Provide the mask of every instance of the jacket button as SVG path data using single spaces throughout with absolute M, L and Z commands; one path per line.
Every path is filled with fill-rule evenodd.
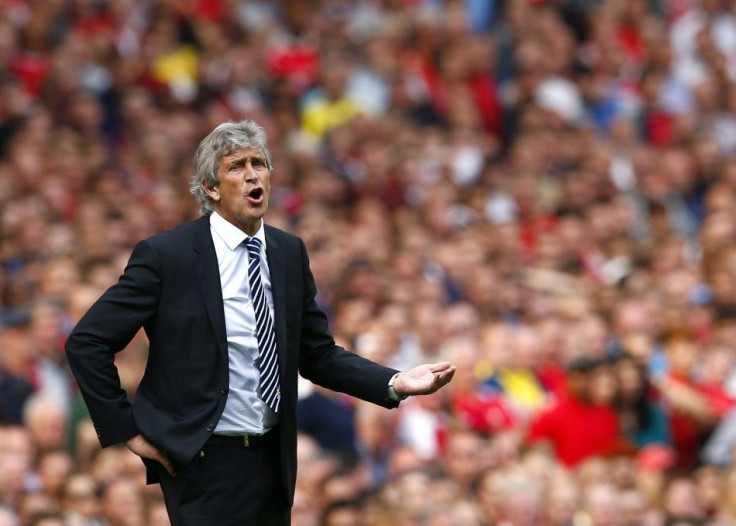
M 224 395 L 228 393 L 228 389 L 227 387 L 223 387 L 220 392 Z
M 212 431 L 214 428 L 215 427 L 214 424 L 209 424 L 206 429 L 208 431 Z

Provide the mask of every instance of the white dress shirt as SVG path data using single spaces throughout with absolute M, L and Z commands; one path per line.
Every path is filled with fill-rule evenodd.
M 211 233 L 217 257 L 224 307 L 229 363 L 229 390 L 224 411 L 213 433 L 225 435 L 263 434 L 277 424 L 279 417 L 258 397 L 259 371 L 256 361 L 259 354 L 256 333 L 256 318 L 250 294 L 248 275 L 248 251 L 243 243 L 248 237 L 245 233 L 214 211 L 210 217 Z M 262 243 L 261 262 L 261 278 L 272 320 L 274 315 L 270 274 L 266 258 L 266 240 L 263 223 L 255 235 Z

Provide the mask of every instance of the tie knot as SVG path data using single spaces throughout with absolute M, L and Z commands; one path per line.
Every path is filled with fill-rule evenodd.
M 251 261 L 260 261 L 261 242 L 258 238 L 252 237 L 248 237 L 244 242 L 248 252 Z
M 245 245 L 250 249 L 255 249 L 259 251 L 260 251 L 261 247 L 261 240 L 255 237 L 248 237 L 244 242 Z

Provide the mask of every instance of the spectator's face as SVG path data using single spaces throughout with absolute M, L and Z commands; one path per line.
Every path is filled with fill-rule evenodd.
M 586 400 L 587 396 L 588 378 L 588 373 L 585 371 L 572 370 L 567 372 L 566 381 L 566 385 L 569 392 L 579 400 Z
M 43 456 L 39 464 L 38 472 L 44 492 L 53 496 L 57 495 L 60 487 L 73 468 L 73 461 L 71 456 L 66 452 L 54 452 Z
M 565 524 L 569 524 L 572 520 L 578 507 L 578 493 L 576 487 L 572 484 L 561 483 L 550 486 L 547 498 L 546 510 L 545 511 L 547 518 L 552 525 Z
M 33 416 L 28 418 L 26 425 L 29 432 L 31 440 L 38 450 L 46 450 L 57 449 L 63 446 L 66 437 L 67 427 L 66 416 L 63 408 L 57 406 L 52 403 L 44 403 Z
M 213 199 L 215 210 L 231 223 L 250 235 L 255 234 L 268 207 L 270 192 L 270 171 L 267 166 L 265 155 L 259 150 L 252 148 L 246 148 L 221 157 L 218 168 L 219 185 L 212 188 L 205 187 L 205 192 Z
M 0 456 L 0 498 L 7 502 L 13 502 L 23 494 L 25 480 L 30 467 L 22 458 L 9 454 L 4 454 Z
M 622 338 L 622 344 L 626 352 L 634 357 L 638 361 L 645 364 L 648 360 L 654 346 L 651 336 L 641 333 L 633 333 Z
M 502 508 L 502 515 L 512 524 L 516 526 L 532 526 L 539 523 L 539 518 L 541 509 L 540 505 L 540 501 L 537 493 L 527 488 L 526 490 L 516 491 L 507 497 L 504 502 Z
M 60 259 L 52 261 L 47 267 L 43 277 L 42 287 L 45 295 L 54 299 L 63 301 L 67 299 L 79 283 L 80 279 L 79 269 L 73 261 L 66 259 Z
M 615 396 L 617 388 L 617 384 L 616 379 L 610 366 L 600 366 L 591 372 L 589 378 L 589 393 L 590 401 L 594 404 L 601 405 L 610 404 Z
M 335 61 L 323 60 L 324 64 L 320 64 L 321 83 L 328 97 L 333 100 L 337 100 L 342 96 L 345 85 L 350 73 L 350 67 L 345 60 L 339 58 Z
M 122 460 L 121 448 L 107 448 L 101 450 L 95 457 L 92 465 L 90 469 L 91 473 L 98 483 L 111 485 L 113 481 L 124 474 L 124 466 Z
M 693 482 L 686 479 L 679 479 L 671 483 L 666 492 L 664 500 L 664 505 L 665 511 L 668 515 L 676 518 L 689 517 L 702 517 L 703 513 L 702 507 L 697 495 Z
M 629 526 L 639 525 L 643 523 L 644 516 L 646 511 L 646 505 L 643 494 L 636 490 L 627 490 L 620 495 L 619 500 L 619 505 L 622 518 L 622 524 Z
M 409 520 L 421 516 L 430 499 L 429 489 L 430 485 L 430 481 L 428 475 L 424 472 L 411 472 L 402 476 L 398 482 L 398 486 L 401 510 L 402 514 Z
M 108 522 L 112 526 L 121 526 L 136 525 L 142 523 L 144 515 L 144 503 L 142 494 L 134 481 L 127 479 L 119 479 L 111 484 L 105 492 L 103 499 L 103 513 Z
M 515 347 L 513 355 L 513 362 L 518 367 L 534 367 L 538 362 L 541 349 L 541 341 L 537 332 L 531 328 L 526 328 L 518 331 L 513 340 Z
M 469 433 L 460 433 L 451 437 L 449 442 L 445 459 L 447 470 L 451 477 L 461 485 L 466 487 L 472 483 L 480 473 L 483 467 L 480 456 L 481 452 L 482 444 L 479 438 Z
M 618 526 L 621 520 L 620 513 L 618 506 L 617 492 L 614 486 L 606 484 L 600 484 L 588 489 L 586 497 L 586 509 L 590 517 L 592 526 Z
M 93 478 L 88 475 L 76 475 L 69 479 L 65 487 L 61 504 L 64 511 L 73 511 L 87 518 L 91 518 L 97 515 L 99 511 L 99 503 L 96 492 L 96 484 Z
M 639 301 L 634 302 L 626 302 L 617 306 L 614 316 L 614 331 L 619 335 L 625 335 L 633 333 L 638 333 L 649 334 L 650 328 L 650 317 L 644 304 Z
M 30 439 L 30 436 L 26 428 L 19 426 L 0 427 L 0 461 L 5 458 L 10 458 L 15 459 L 23 465 L 30 466 L 35 458 L 35 449 Z
M 625 400 L 630 401 L 635 400 L 642 392 L 644 385 L 644 378 L 641 370 L 633 360 L 623 360 L 616 365 L 616 370 L 618 377 L 620 393 Z
M 686 376 L 690 374 L 697 357 L 697 350 L 692 342 L 684 340 L 677 340 L 667 346 L 667 354 L 673 371 Z
M 31 326 L 32 336 L 36 344 L 37 352 L 44 354 L 53 356 L 57 348 L 57 342 L 61 340 L 62 336 L 61 329 L 61 311 L 52 305 L 42 304 L 33 309 L 31 316 Z
M 55 500 L 51 497 L 42 493 L 28 493 L 21 500 L 18 507 L 18 512 L 21 524 L 28 524 L 30 520 L 34 515 L 44 513 L 56 513 L 58 510 L 58 506 Z
M 701 375 L 701 381 L 705 383 L 709 383 L 716 386 L 725 385 L 733 369 L 734 357 L 729 349 L 725 348 L 713 348 L 706 354 Z
M 718 469 L 712 466 L 704 466 L 696 471 L 695 476 L 695 481 L 696 485 L 695 490 L 698 497 L 703 506 L 708 511 L 718 510 L 722 504 L 721 500 L 723 493 L 724 482 Z

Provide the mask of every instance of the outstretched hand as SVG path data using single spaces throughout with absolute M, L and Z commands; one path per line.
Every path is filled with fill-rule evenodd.
M 430 394 L 435 392 L 445 385 L 450 382 L 456 371 L 456 367 L 449 362 L 441 362 L 437 363 L 420 365 L 406 371 L 399 373 L 394 383 L 394 389 L 397 394 L 401 396 L 422 395 Z

